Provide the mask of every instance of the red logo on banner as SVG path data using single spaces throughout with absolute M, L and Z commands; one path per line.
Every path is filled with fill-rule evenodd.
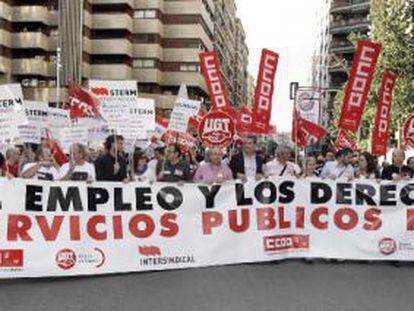
M 100 87 L 102 88 L 93 88 L 91 89 L 92 93 L 96 94 L 94 95 L 103 96 L 109 96 L 110 94 L 109 90 L 106 88 Z
M 381 45 L 373 43 L 369 41 L 360 41 L 358 44 L 348 82 L 345 92 L 344 102 L 343 102 L 341 115 L 339 123 L 339 127 L 355 133 L 357 132 L 360 125 L 361 119 L 365 106 L 378 59 L 379 54 L 381 50 Z
M 212 103 L 212 110 L 220 109 L 227 112 L 231 113 L 233 110 L 228 99 L 225 87 L 220 70 L 220 67 L 216 52 L 213 51 L 200 54 L 200 62 L 202 70 L 211 99 Z
M 74 251 L 70 249 L 62 249 L 56 254 L 56 258 L 55 258 L 57 266 L 64 270 L 68 270 L 74 267 L 76 263 L 77 259 L 76 255 Z
M 294 109 L 293 114 L 292 140 L 297 144 L 299 148 L 306 148 L 307 145 L 311 143 L 315 143 L 322 139 L 327 134 L 326 129 L 317 124 L 316 124 L 305 119 L 300 116 L 296 109 Z
M 272 105 L 272 101 L 274 89 L 274 81 L 278 65 L 279 55 L 276 53 L 266 49 L 263 49 L 256 89 L 253 111 L 253 131 L 259 134 L 261 133 L 265 133 L 269 127 L 269 122 L 271 117 Z
M 203 119 L 200 124 L 199 129 L 199 134 L 200 138 L 205 145 L 213 147 L 226 147 L 231 144 L 232 141 L 235 134 L 235 124 L 232 118 L 228 114 L 221 111 L 212 111 L 207 114 Z
M 292 249 L 309 249 L 309 235 L 280 235 L 276 236 L 269 236 L 264 238 L 264 248 L 265 252 L 277 252 L 284 251 Z
M 24 251 L 21 249 L 2 249 L 4 250 L 0 250 L 0 267 L 3 268 L 12 268 L 23 267 L 24 263 Z
M 82 118 L 90 118 L 103 119 L 99 111 L 100 104 L 98 99 L 91 92 L 79 85 L 71 81 L 68 88 L 69 105 L 70 115 L 71 119 Z
M 412 115 L 411 115 L 405 123 L 404 126 L 404 138 L 406 142 L 409 147 L 414 148 L 414 114 Z
M 395 240 L 390 238 L 385 238 L 381 240 L 378 245 L 380 253 L 387 256 L 391 255 L 395 253 L 397 249 L 397 244 Z
M 355 142 L 344 130 L 340 129 L 338 133 L 338 135 L 335 145 L 336 150 L 340 150 L 345 148 L 349 148 L 353 150 L 354 151 L 359 149 L 358 145 Z
M 138 250 L 141 255 L 149 257 L 160 256 L 161 256 L 161 251 L 159 247 L 155 246 L 140 246 Z

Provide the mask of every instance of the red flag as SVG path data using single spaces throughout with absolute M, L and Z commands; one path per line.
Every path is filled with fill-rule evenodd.
M 360 125 L 361 119 L 366 103 L 378 59 L 381 49 L 381 45 L 373 43 L 370 41 L 360 41 L 358 44 L 345 93 L 339 125 L 340 128 L 356 133 Z
M 389 137 L 389 126 L 391 115 L 393 90 L 396 82 L 397 76 L 391 72 L 385 71 L 383 76 L 379 94 L 379 103 L 377 108 L 377 112 L 376 116 L 372 139 L 372 154 L 377 156 L 381 156 L 386 154 Z
M 99 110 L 100 103 L 96 96 L 91 92 L 74 82 L 69 82 L 68 93 L 70 114 L 71 119 L 84 118 L 92 118 L 104 120 Z
M 59 145 L 59 144 L 52 136 L 51 132 L 48 130 L 46 130 L 46 140 L 47 144 L 50 149 L 54 159 L 58 164 L 58 165 L 62 166 L 64 164 L 69 162 L 69 160 Z
M 202 119 L 207 113 L 206 109 L 202 107 L 200 110 L 198 115 L 190 117 L 189 122 L 189 127 L 192 129 L 198 130 L 199 125 Z
M 327 133 L 326 129 L 317 124 L 303 118 L 299 115 L 296 109 L 294 109 L 293 114 L 292 140 L 297 144 L 299 148 L 305 148 L 310 143 L 315 143 L 322 139 Z
M 202 72 L 206 82 L 207 88 L 209 92 L 212 103 L 212 107 L 211 110 L 221 110 L 227 113 L 232 116 L 234 116 L 234 109 L 232 108 L 227 95 L 225 85 L 224 85 L 216 52 L 212 51 L 199 54 Z
M 349 148 L 355 151 L 359 149 L 358 145 L 355 142 L 344 130 L 340 129 L 338 133 L 338 135 L 335 145 L 336 150 L 340 150 L 345 148 Z
M 244 105 L 240 107 L 239 111 L 237 111 L 236 116 L 237 123 L 236 125 L 238 134 L 246 134 L 251 133 L 252 129 L 252 128 L 253 113 L 251 109 L 248 105 Z
M 279 55 L 272 51 L 263 48 L 256 90 L 253 111 L 253 131 L 258 134 L 266 133 L 269 126 L 272 108 L 272 101 L 274 89 L 274 81 L 278 65 Z

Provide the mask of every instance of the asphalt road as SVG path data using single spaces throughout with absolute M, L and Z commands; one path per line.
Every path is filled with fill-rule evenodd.
M 394 311 L 414 309 L 414 265 L 405 265 L 398 267 L 389 264 L 345 263 L 319 263 L 307 264 L 300 260 L 279 263 L 257 264 L 173 271 L 92 277 L 44 279 L 30 280 L 0 281 L 0 311 L 21 311 L 25 310 L 36 311 L 81 311 L 165 310 L 178 311 L 195 310 L 200 311 L 233 310 L 238 311 L 285 310 L 292 311 L 357 310 Z

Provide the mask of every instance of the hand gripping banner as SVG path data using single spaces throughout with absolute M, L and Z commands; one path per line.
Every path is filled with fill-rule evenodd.
M 358 131 L 370 89 L 378 58 L 382 45 L 373 43 L 369 41 L 360 41 L 358 44 L 348 82 L 345 92 L 341 115 L 339 122 L 339 127 L 354 133 Z
M 359 180 L 354 183 L 325 181 L 318 179 L 272 179 L 243 183 L 231 182 L 221 185 L 188 184 L 181 186 L 165 183 L 144 184 L 51 182 L 44 181 L 0 179 L 0 278 L 40 277 L 90 275 L 200 267 L 241 263 L 273 261 L 291 258 L 331 258 L 357 260 L 397 260 L 414 261 L 413 249 L 414 213 L 414 186 L 409 183 L 379 183 L 375 181 Z
M 391 115 L 392 107 L 392 100 L 393 92 L 397 76 L 390 72 L 386 71 L 383 76 L 379 94 L 379 100 L 373 133 L 372 140 L 372 154 L 376 156 L 381 156 L 386 154 L 388 145 L 389 135 L 389 127 Z
M 201 67 L 211 99 L 212 103 L 212 110 L 221 110 L 226 112 L 233 116 L 234 112 L 229 101 L 224 83 L 222 77 L 216 51 L 212 51 L 199 54 Z
M 253 132 L 260 134 L 267 134 L 267 129 L 270 125 L 271 114 L 272 110 L 272 104 L 274 89 L 274 82 L 278 64 L 279 56 L 278 54 L 267 49 L 263 49 L 256 89 L 253 110 Z

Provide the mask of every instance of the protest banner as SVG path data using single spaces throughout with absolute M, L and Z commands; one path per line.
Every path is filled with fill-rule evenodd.
M 365 41 L 359 41 L 354 57 L 349 79 L 346 89 L 339 123 L 339 127 L 345 130 L 355 133 L 358 131 L 361 121 L 362 115 L 364 111 L 371 85 L 381 48 L 381 44 L 376 44 L 367 40 Z
M 403 133 L 404 139 L 407 144 L 410 148 L 414 148 L 414 114 L 408 118 L 404 124 Z
M 190 118 L 198 115 L 200 109 L 201 103 L 200 101 L 196 101 L 182 98 L 177 98 L 176 102 L 175 102 L 173 110 L 170 117 L 168 130 L 184 133 L 186 133 L 188 129 Z
M 272 110 L 272 104 L 274 89 L 274 82 L 279 59 L 279 54 L 263 48 L 262 53 L 261 60 L 257 82 L 254 101 L 253 112 L 253 119 L 252 128 L 255 133 L 260 134 L 266 134 L 270 125 L 271 114 Z
M 0 86 L 0 141 L 4 142 L 7 141 L 11 141 L 19 136 L 18 126 L 27 123 L 26 115 L 23 106 L 23 93 L 20 84 L 5 84 Z
M 23 105 L 27 120 L 26 124 L 18 126 L 19 135 L 18 140 L 21 143 L 30 143 L 37 144 L 41 143 L 42 129 L 47 126 L 48 118 L 48 109 L 49 111 L 48 103 L 42 102 L 29 101 L 25 101 Z
M 219 111 L 211 111 L 206 115 L 204 117 L 200 124 L 199 129 L 199 136 L 201 140 L 205 146 L 216 147 L 226 147 L 230 145 L 233 140 L 235 133 L 235 123 L 231 117 L 227 113 L 217 110 Z
M 304 119 L 309 121 L 315 124 L 319 124 L 320 110 L 321 92 L 316 89 L 307 87 L 299 87 L 296 92 L 295 106 L 298 111 L 299 115 Z
M 136 98 L 134 102 L 130 102 L 129 106 L 129 110 L 127 127 L 122 128 L 118 133 L 122 135 L 127 139 L 138 140 L 145 140 L 149 138 L 149 134 L 155 130 L 155 103 L 153 99 Z
M 222 77 L 219 61 L 218 60 L 216 51 L 212 51 L 199 54 L 202 72 L 206 82 L 212 104 L 211 110 L 220 110 L 224 111 L 234 117 L 234 110 L 231 106 Z
M 184 187 L 166 183 L 142 184 L 96 183 L 92 184 L 0 179 L 0 198 L 2 205 L 0 212 L 0 278 L 11 278 L 85 275 L 185 268 L 242 263 L 271 261 L 292 258 L 330 258 L 356 260 L 397 260 L 413 261 L 412 250 L 414 246 L 412 235 L 414 229 L 413 188 L 409 183 L 380 183 L 361 180 L 354 183 L 313 180 L 270 179 L 265 181 L 216 185 L 189 184 Z
M 390 121 L 391 117 L 392 105 L 392 100 L 393 90 L 396 82 L 397 76 L 387 70 L 383 75 L 382 82 L 380 89 L 379 96 L 379 102 L 376 115 L 372 138 L 371 147 L 371 153 L 376 156 L 386 155 L 388 147 L 389 133 Z
M 100 110 L 104 119 L 108 122 L 109 129 L 116 131 L 121 128 L 125 128 L 125 124 L 129 122 L 128 114 L 129 110 L 129 104 L 135 103 L 138 96 L 138 87 L 136 81 L 127 81 L 105 80 L 89 80 L 89 88 L 93 94 L 97 96 L 100 102 Z
M 335 145 L 336 150 L 340 150 L 345 148 L 349 148 L 355 151 L 359 149 L 359 147 L 352 137 L 348 136 L 350 135 L 345 131 L 341 129 L 339 129 L 338 135 L 336 140 Z
M 70 115 L 71 119 L 88 118 L 101 119 L 103 120 L 100 110 L 100 104 L 99 100 L 96 95 L 90 91 L 77 84 L 78 83 L 70 82 L 68 88 L 68 97 L 69 103 L 68 107 L 70 111 Z

